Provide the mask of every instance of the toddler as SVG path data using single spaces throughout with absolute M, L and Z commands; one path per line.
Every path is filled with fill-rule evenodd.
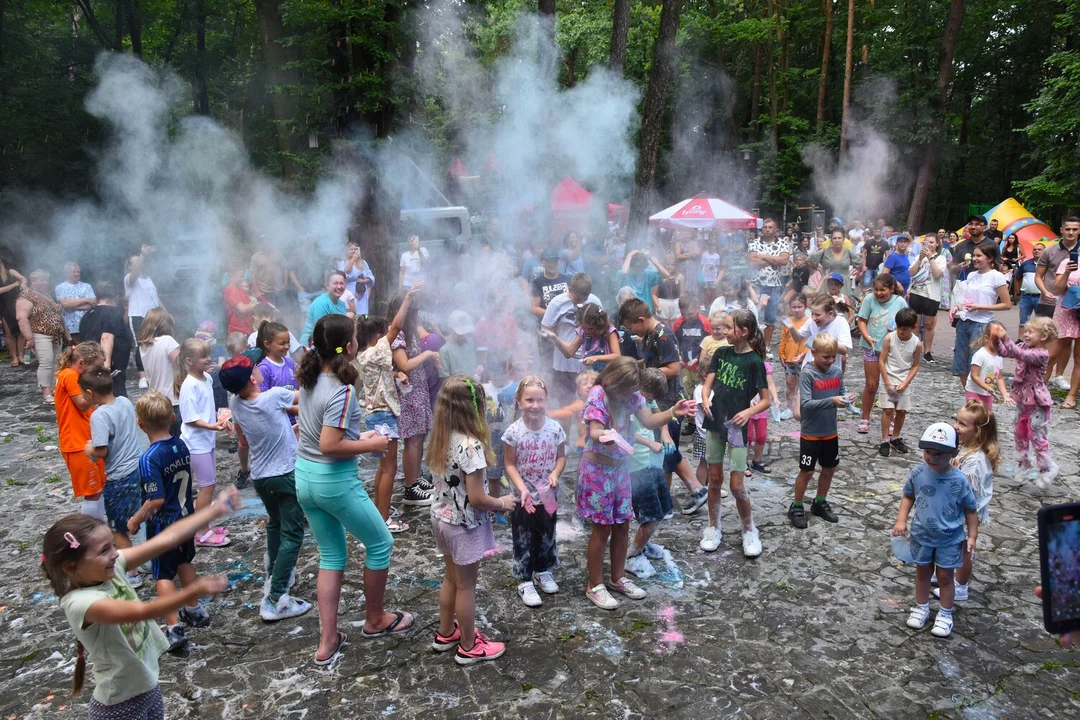
M 918 314 L 909 308 L 904 308 L 897 313 L 895 320 L 896 329 L 885 336 L 878 363 L 879 371 L 884 387 L 877 400 L 878 406 L 882 409 L 880 455 L 888 458 L 892 450 L 906 455 L 910 450 L 901 436 L 907 412 L 911 407 L 910 386 L 919 371 L 923 354 L 923 345 L 916 332 L 919 320 Z
M 634 516 L 639 526 L 628 550 L 627 570 L 640 578 L 646 578 L 656 573 L 649 559 L 664 559 L 664 548 L 652 542 L 651 538 L 660 522 L 671 516 L 673 505 L 668 485 L 663 476 L 663 460 L 666 449 L 674 443 L 666 427 L 655 430 L 647 430 L 637 418 L 632 417 L 634 453 L 628 460 L 629 465 Z M 649 409 L 655 412 L 658 408 L 655 398 L 663 396 L 667 390 L 666 378 L 658 369 L 651 368 L 642 372 L 640 392 L 648 404 Z
M 1003 372 L 1004 364 L 1002 357 L 997 353 L 994 335 L 995 327 L 1003 327 L 1000 323 L 992 322 L 986 324 L 983 335 L 975 342 L 979 347 L 972 357 L 969 374 L 965 387 L 965 400 L 975 400 L 984 404 L 988 410 L 993 410 L 995 388 L 999 391 L 1007 406 L 1015 406 L 1015 402 L 1009 395 L 1006 389 Z

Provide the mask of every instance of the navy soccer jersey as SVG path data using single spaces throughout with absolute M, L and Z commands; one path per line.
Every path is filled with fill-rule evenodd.
M 176 437 L 152 443 L 140 458 L 139 471 L 145 500 L 164 499 L 164 504 L 147 523 L 147 536 L 152 537 L 171 524 L 194 512 L 190 456 L 189 450 L 183 441 Z

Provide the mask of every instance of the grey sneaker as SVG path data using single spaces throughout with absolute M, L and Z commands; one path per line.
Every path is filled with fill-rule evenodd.
M 207 611 L 199 605 L 196 609 L 183 607 L 178 611 L 180 621 L 186 625 L 197 628 L 203 628 L 208 627 L 211 623 L 211 619 Z
M 237 489 L 245 489 L 251 485 L 251 480 L 250 471 L 239 470 L 235 478 L 234 483 Z
M 300 616 L 308 612 L 313 607 L 310 603 L 292 597 L 286 593 L 280 596 L 276 603 L 271 602 L 269 598 L 264 596 L 260 608 L 260 617 L 267 622 L 273 622 L 288 618 Z
M 165 633 L 166 638 L 169 644 L 168 653 L 177 653 L 183 651 L 189 642 L 183 627 L 180 624 L 173 627 L 167 627 Z
M 693 494 L 688 504 L 682 508 L 682 513 L 685 515 L 690 515 L 695 513 L 708 501 L 708 490 L 706 487 L 702 487 Z

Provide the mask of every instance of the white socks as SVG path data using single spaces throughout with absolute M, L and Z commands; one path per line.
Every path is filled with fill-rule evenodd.
M 106 520 L 105 505 L 103 496 L 99 496 L 96 500 L 92 500 L 84 499 L 82 502 L 81 513 L 98 519 L 104 522 Z

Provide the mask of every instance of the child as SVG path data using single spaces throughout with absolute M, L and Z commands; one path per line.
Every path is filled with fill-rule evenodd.
M 491 640 L 475 629 L 475 594 L 479 561 L 495 547 L 489 511 L 513 511 L 517 505 L 517 499 L 511 495 L 493 498 L 484 492 L 484 468 L 491 457 L 490 436 L 484 417 L 485 395 L 481 385 L 462 374 L 445 379 L 437 401 L 426 461 L 435 481 L 431 520 L 437 548 L 444 556 L 446 571 L 440 592 L 440 622 L 433 639 L 433 650 L 442 653 L 457 646 L 455 660 L 460 665 L 470 665 L 498 658 L 505 653 L 505 645 Z
M 717 348 L 730 345 L 727 339 L 731 322 L 729 313 L 725 310 L 716 310 L 709 315 L 710 334 L 701 341 L 698 367 L 702 378 L 711 366 L 712 357 Z
M 409 525 L 391 512 L 391 498 L 397 469 L 398 443 L 398 417 L 401 411 L 398 383 L 408 385 L 408 376 L 394 368 L 390 340 L 401 332 L 401 327 L 419 288 L 414 285 L 405 295 L 401 305 L 388 327 L 384 319 L 372 316 L 358 317 L 356 334 L 358 347 L 363 348 L 357 357 L 366 405 L 365 425 L 367 431 L 373 431 L 380 426 L 384 426 L 388 441 L 387 450 L 380 459 L 374 480 L 376 506 L 391 533 L 400 533 L 408 530 Z M 426 392 L 426 387 L 416 391 Z
M 518 386 L 511 378 L 513 371 L 513 363 L 501 350 L 494 350 L 490 356 L 489 369 L 485 371 L 491 380 L 483 383 L 487 403 L 485 409 L 494 459 L 487 467 L 485 473 L 488 484 L 488 493 L 493 497 L 500 497 L 504 486 L 509 487 L 509 481 L 505 479 L 506 469 L 503 448 L 502 435 L 508 424 L 515 415 L 515 397 Z M 495 520 L 496 524 L 507 524 L 506 518 L 496 515 Z
M 511 515 L 514 560 L 511 574 L 519 581 L 518 594 L 526 606 L 535 607 L 543 604 L 534 584 L 534 580 L 545 593 L 552 594 L 560 590 L 551 573 L 557 566 L 556 532 L 559 478 L 566 465 L 565 446 L 567 436 L 559 423 L 545 415 L 548 392 L 544 382 L 536 376 L 527 376 L 518 385 L 514 400 L 520 415 L 502 435 L 506 471 L 519 504 Z
M 835 362 L 839 343 L 830 333 L 818 333 L 813 341 L 814 361 L 803 367 L 800 378 L 800 433 L 799 472 L 795 480 L 794 499 L 788 510 L 788 518 L 794 528 L 805 529 L 808 525 L 803 500 L 806 489 L 817 464 L 821 467 L 815 496 L 811 506 L 811 513 L 831 523 L 839 522 L 826 497 L 840 459 L 837 423 L 837 408 L 846 404 L 848 399 L 841 366 Z
M 1022 345 L 1014 345 L 1004 328 L 998 325 L 994 330 L 998 355 L 1017 359 L 1011 397 L 1020 407 L 1015 428 L 1015 440 L 1017 459 L 1017 478 L 1024 478 L 1032 467 L 1031 454 L 1034 452 L 1037 470 L 1036 485 L 1042 490 L 1048 489 L 1060 471 L 1051 456 L 1048 436 L 1051 408 L 1054 404 L 1045 380 L 1050 355 L 1045 347 L 1057 338 L 1057 328 L 1052 319 L 1036 316 L 1031 318 L 1021 331 Z
M 213 382 L 207 373 L 212 364 L 210 343 L 192 337 L 181 345 L 176 362 L 174 388 L 178 398 L 182 419 L 181 437 L 190 452 L 191 473 L 198 486 L 198 493 L 195 502 L 196 510 L 209 505 L 216 485 L 216 474 L 215 433 L 224 429 L 227 421 L 218 419 L 214 401 Z M 195 537 L 195 545 L 210 547 L 226 547 L 230 542 L 225 528 L 209 528 Z
M 835 301 L 825 293 L 819 293 L 810 299 L 810 308 L 811 314 L 810 321 L 796 328 L 789 317 L 785 317 L 782 324 L 791 330 L 793 337 L 801 338 L 807 341 L 807 347 L 811 349 L 806 353 L 802 361 L 803 367 L 813 361 L 812 338 L 821 332 L 826 332 L 834 336 L 838 342 L 837 354 L 841 357 L 842 365 L 852 347 L 850 327 L 847 321 L 837 317 L 837 307 Z
M 126 397 L 113 395 L 113 384 L 110 372 L 102 366 L 91 366 L 78 377 L 78 384 L 95 410 L 90 418 L 90 438 L 85 445 L 85 453 L 92 461 L 105 460 L 104 505 L 109 524 L 114 536 L 113 541 L 117 548 L 126 549 L 133 546 L 127 534 L 128 519 L 141 507 L 142 495 L 138 469 L 140 455 L 135 414 L 132 404 Z M 134 588 L 141 586 L 142 580 L 136 565 L 127 577 L 128 583 Z
M 282 313 L 271 304 L 259 302 L 252 310 L 252 319 L 255 330 L 247 338 L 247 347 L 252 348 L 259 347 L 258 340 L 259 329 L 263 322 L 271 322 L 282 324 Z M 289 346 L 286 354 L 291 357 L 303 348 L 293 334 L 289 331 Z
M 691 295 L 683 295 L 679 301 L 680 316 L 675 322 L 672 329 L 678 346 L 683 365 L 682 374 L 682 381 L 685 391 L 692 395 L 697 383 L 702 341 L 712 333 L 709 321 L 698 312 L 697 300 Z
M 139 472 L 145 502 L 128 521 L 128 532 L 134 535 L 145 521 L 148 546 L 158 537 L 163 544 L 153 555 L 152 572 L 160 602 L 169 604 L 172 608 L 164 614 L 167 626 L 166 633 L 170 651 L 178 651 L 188 643 L 182 623 L 199 629 L 210 625 L 209 613 L 198 603 L 198 594 L 187 593 L 193 585 L 198 586 L 193 562 L 196 551 L 192 540 L 196 527 L 187 524 L 186 516 L 205 518 L 204 522 L 220 517 L 225 512 L 214 512 L 211 504 L 195 512 L 191 488 L 191 461 L 188 447 L 168 432 L 173 419 L 171 403 L 166 396 L 150 390 L 137 401 L 135 409 L 139 426 L 147 435 L 151 445 L 140 457 Z M 174 583 L 178 578 L 184 591 L 185 602 L 175 602 L 176 589 Z
M 89 367 L 103 363 L 104 356 L 100 346 L 92 341 L 67 348 L 58 359 L 57 383 L 54 391 L 55 405 L 59 436 L 59 447 L 70 475 L 74 497 L 82 500 L 81 512 L 104 522 L 106 516 L 105 503 L 102 495 L 105 483 L 105 467 L 102 459 L 90 459 L 85 452 L 86 443 L 91 439 L 90 419 L 93 407 L 78 383 L 79 376 Z
M 1015 402 L 1009 395 L 1006 389 L 1003 372 L 1004 362 L 997 352 L 994 338 L 995 326 L 1002 327 L 998 322 L 991 322 L 986 325 L 983 335 L 975 342 L 979 348 L 973 355 L 967 382 L 965 386 L 965 401 L 975 400 L 984 404 L 988 410 L 993 411 L 995 384 L 1007 406 L 1015 406 Z
M 691 411 L 690 402 L 681 400 L 668 411 L 649 412 L 639 391 L 640 371 L 636 361 L 621 356 L 612 361 L 598 376 L 582 411 L 582 420 L 588 424 L 588 435 L 580 467 L 576 504 L 581 517 L 593 523 L 587 554 L 588 588 L 585 595 L 601 609 L 614 610 L 620 604 L 608 593 L 608 587 L 632 599 L 642 599 L 647 593 L 624 576 L 629 523 L 632 513 L 632 494 L 627 457 L 633 451 L 626 449 L 631 438 L 630 415 L 636 415 L 646 429 L 657 429 Z M 612 576 L 606 586 L 603 581 L 603 556 L 610 539 Z M 623 441 L 620 445 L 615 439 L 615 434 Z
M 833 272 L 826 278 L 825 287 L 821 289 L 832 298 L 836 305 L 838 312 L 843 313 L 849 325 L 855 318 L 849 299 L 844 295 L 845 285 L 845 279 L 841 274 Z
M 448 324 L 450 331 L 446 343 L 439 352 L 439 375 L 444 379 L 452 375 L 465 375 L 480 380 L 480 370 L 474 336 L 475 327 L 470 316 L 462 310 L 455 310 L 450 313 Z
M 228 394 L 221 384 L 219 376 L 221 365 L 229 358 L 245 353 L 249 348 L 247 337 L 241 332 L 231 332 L 227 337 L 224 349 L 212 339 L 206 340 L 212 344 L 211 356 L 213 360 L 213 370 L 209 373 L 213 382 L 214 406 L 217 413 L 217 420 L 224 423 L 223 428 L 230 441 L 228 448 L 229 454 L 238 453 L 239 468 L 234 483 L 238 489 L 246 488 L 250 483 L 250 477 L 248 447 L 239 445 L 230 415 Z M 256 353 L 251 355 L 253 362 L 259 363 L 264 355 L 264 350 L 252 348 Z M 196 338 L 205 339 L 200 332 L 196 332 Z M 178 415 L 177 424 L 181 425 Z
M 158 683 L 158 656 L 171 646 L 151 618 L 167 615 L 202 595 L 213 595 L 226 589 L 227 579 L 223 576 L 201 578 L 180 592 L 144 604 L 123 578 L 127 570 L 172 552 L 174 542 L 189 539 L 202 525 L 239 507 L 239 498 L 235 490 L 221 496 L 210 508 L 177 522 L 168 537 L 153 538 L 134 548 L 116 549 L 108 528 L 101 520 L 78 514 L 68 515 L 57 522 L 45 533 L 41 567 L 77 640 L 78 657 L 74 669 L 73 694 L 77 697 L 82 689 L 87 654 L 92 664 L 95 686 L 89 716 L 164 719 L 164 705 Z
M 143 320 L 137 339 L 138 349 L 149 387 L 163 394 L 172 401 L 175 420 L 171 431 L 173 435 L 179 436 L 181 431 L 179 406 L 173 389 L 175 360 L 180 346 L 174 337 L 175 331 L 173 317 L 165 310 L 159 307 L 149 310 Z
M 564 342 L 558 335 L 553 335 L 549 338 L 566 358 L 573 358 L 580 354 L 583 364 L 599 372 L 609 362 L 620 355 L 619 339 L 618 332 L 600 306 L 589 303 L 577 308 L 577 325 L 575 338 L 569 343 Z
M 290 334 L 286 326 L 277 322 L 264 320 L 257 326 L 255 348 L 261 350 L 263 357 L 257 364 L 261 378 L 260 391 L 265 391 L 272 388 L 296 389 L 296 364 L 289 355 Z M 295 411 L 290 416 L 295 424 Z
M 221 383 L 232 395 L 230 406 L 238 437 L 250 450 L 252 485 L 267 510 L 266 535 L 267 548 L 265 593 L 260 605 L 260 615 L 264 621 L 271 622 L 306 614 L 311 608 L 311 603 L 289 596 L 289 590 L 299 551 L 303 541 L 305 517 L 297 499 L 294 473 L 297 449 L 296 436 L 290 424 L 291 412 L 297 404 L 298 393 L 295 389 L 275 386 L 262 390 L 265 380 L 259 367 L 247 355 L 239 355 L 225 362 L 220 371 Z
M 956 430 L 950 425 L 942 422 L 929 425 L 918 445 L 923 451 L 924 463 L 912 470 L 902 490 L 903 495 L 897 519 L 892 532 L 893 537 L 909 535 L 911 553 L 917 566 L 915 590 L 916 605 L 907 619 L 907 626 L 917 630 L 923 628 L 930 615 L 929 601 L 931 576 L 936 570 L 940 591 L 940 609 L 931 632 L 937 637 L 947 637 L 953 630 L 954 570 L 963 566 L 962 553 L 974 551 L 978 530 L 977 504 L 972 488 L 965 475 L 950 463 L 958 451 Z M 916 509 L 909 532 L 908 518 L 912 508 Z M 964 537 L 965 525 L 967 533 L 966 543 Z
M 754 414 L 750 419 L 747 425 L 748 444 L 753 446 L 753 457 L 745 474 L 746 477 L 752 477 L 752 472 L 771 473 L 771 466 L 764 463 L 763 458 L 764 448 L 768 438 L 767 433 L 769 410 L 767 409 Z M 770 407 L 775 408 L 779 406 L 779 401 L 775 385 L 772 376 L 772 364 L 766 360 L 765 365 L 766 380 L 769 398 L 771 402 Z
M 799 390 L 802 361 L 807 352 L 806 340 L 792 332 L 801 328 L 810 320 L 806 312 L 806 296 L 798 292 L 787 303 L 789 323 L 782 324 L 779 351 L 779 356 L 785 370 L 786 408 L 779 418 L 783 420 L 794 418 L 799 419 L 800 408 Z
M 993 493 L 994 475 L 1000 459 L 1000 451 L 996 418 L 984 404 L 977 400 L 970 400 L 959 410 L 954 426 L 961 451 L 953 463 L 967 478 L 975 494 L 979 526 L 989 524 L 989 504 Z M 965 548 L 962 567 L 956 572 L 954 602 L 968 601 L 969 582 L 973 567 L 974 554 Z M 940 595 L 940 589 L 935 589 L 935 595 Z
M 578 432 L 575 448 L 580 453 L 584 450 L 588 424 L 581 420 L 581 411 L 589 393 L 595 382 L 598 375 L 597 371 L 589 369 L 579 373 L 575 379 L 576 397 L 574 402 L 561 408 L 548 411 L 547 416 L 568 426 L 570 419 L 576 418 Z
M 898 312 L 908 306 L 902 297 L 894 295 L 895 281 L 890 274 L 876 276 L 872 285 L 872 294 L 864 299 L 860 307 L 858 317 L 858 328 L 861 338 L 864 369 L 864 387 L 862 393 L 861 417 L 857 429 L 860 434 L 868 433 L 871 410 L 879 388 L 879 367 L 885 338 L 894 322 Z
M 650 541 L 658 524 L 672 513 L 673 507 L 670 491 L 663 474 L 663 461 L 665 450 L 674 443 L 666 427 L 656 430 L 647 430 L 636 417 L 632 417 L 634 453 L 628 460 L 630 475 L 634 516 L 639 526 L 627 552 L 627 570 L 643 579 L 656 573 L 648 560 L 664 558 L 664 549 Z M 641 393 L 652 412 L 657 410 L 656 398 L 664 395 L 667 390 L 666 378 L 658 369 L 650 368 L 641 373 Z
M 770 401 L 764 363 L 765 350 L 763 337 L 750 310 L 742 309 L 731 313 L 732 326 L 728 336 L 731 346 L 717 349 L 702 388 L 702 398 L 712 397 L 712 402 L 705 405 L 706 451 L 709 473 L 708 499 L 709 521 L 699 545 L 705 552 L 714 552 L 721 542 L 720 509 L 724 454 L 729 445 L 731 451 L 730 492 L 734 495 L 742 524 L 744 557 L 751 558 L 760 556 L 762 549 L 758 531 L 754 525 L 749 493 L 743 482 L 747 464 L 747 424 L 752 416 L 769 408 Z
M 882 409 L 880 456 L 889 457 L 891 449 L 903 454 L 909 453 L 910 449 L 902 439 L 901 434 L 911 402 L 909 388 L 920 369 L 924 346 L 916 333 L 919 321 L 919 315 L 908 307 L 898 311 L 895 319 L 896 329 L 885 336 L 878 363 L 878 370 L 884 386 L 877 399 L 878 406 Z

